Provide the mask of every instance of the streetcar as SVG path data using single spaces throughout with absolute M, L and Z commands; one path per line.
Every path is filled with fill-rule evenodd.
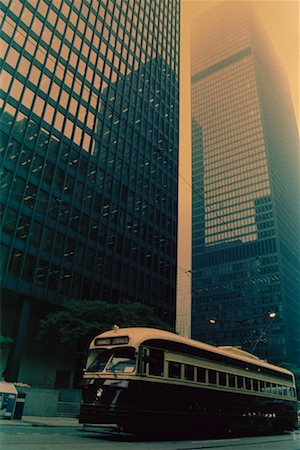
M 205 432 L 212 430 L 219 430 L 225 433 L 256 432 L 277 432 L 296 429 L 297 425 L 297 402 L 294 375 L 288 370 L 271 364 L 249 353 L 234 347 L 217 347 L 190 339 L 164 330 L 145 328 L 116 328 L 95 337 L 90 344 L 82 384 L 82 401 L 80 409 L 79 422 L 85 424 L 115 424 L 121 429 L 127 432 L 139 433 L 154 430 L 161 432 L 175 430 Z

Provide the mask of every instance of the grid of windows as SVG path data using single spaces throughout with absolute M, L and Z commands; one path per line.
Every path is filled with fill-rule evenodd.
M 56 302 L 66 298 L 102 299 L 117 302 L 126 298 L 146 302 L 156 307 L 158 314 L 173 324 L 175 311 L 177 204 L 179 5 L 177 0 L 169 2 L 151 1 L 64 0 L 28 2 L 7 0 L 0 5 L 1 30 L 0 39 L 1 56 L 0 65 L 2 70 L 0 90 L 2 221 L 4 286 L 10 289 L 17 277 L 21 291 Z
M 295 388 L 290 386 L 277 383 L 272 383 L 268 381 L 255 379 L 216 370 L 172 361 L 167 361 L 167 377 L 173 379 L 177 379 L 214 386 L 229 388 L 232 390 L 239 390 L 256 392 L 262 395 L 285 396 L 295 398 Z
M 294 188 L 300 184 L 290 161 L 296 162 L 297 132 L 285 129 L 279 124 L 293 122 L 293 112 L 281 106 L 286 103 L 286 93 L 280 77 L 280 71 L 265 43 L 266 37 L 256 24 L 256 20 L 243 4 L 229 10 L 226 5 L 208 13 L 200 28 L 199 23 L 195 24 L 191 39 L 192 99 L 193 222 L 192 239 L 193 253 L 192 276 L 193 305 L 192 310 L 192 333 L 195 338 L 217 344 L 244 345 L 250 351 L 254 346 L 264 356 L 278 361 L 286 359 L 289 351 L 287 343 L 289 339 L 293 341 L 294 353 L 299 346 L 299 333 L 296 326 L 290 327 L 291 316 L 287 319 L 285 305 L 289 304 L 291 309 L 296 310 L 295 298 L 299 298 L 299 289 L 294 285 L 297 269 L 296 256 L 300 250 L 295 248 L 296 230 L 300 228 L 295 213 L 295 199 L 299 197 Z M 260 337 L 267 324 L 264 319 L 243 322 L 243 318 L 249 318 L 276 310 L 278 317 L 267 336 Z M 281 265 L 282 248 L 290 248 L 289 256 L 294 263 L 295 271 L 285 271 Z M 212 318 L 219 319 L 213 327 L 208 321 Z M 285 265 L 291 268 L 288 258 L 286 253 Z M 291 351 L 290 358 L 295 358 Z
M 202 132 L 203 156 L 203 171 L 198 157 L 193 159 L 194 177 L 194 185 L 198 186 L 196 181 L 202 176 L 204 180 L 205 226 L 205 242 L 207 246 L 239 239 L 246 243 L 257 238 L 256 212 L 253 203 L 257 198 L 270 194 L 269 178 L 264 145 L 257 146 L 259 138 L 263 136 L 262 128 L 258 105 L 257 93 L 255 88 L 253 58 L 249 56 L 231 65 L 199 80 L 192 83 L 192 109 L 194 119 L 201 124 Z M 237 200 L 229 212 L 225 213 L 223 203 L 229 198 Z

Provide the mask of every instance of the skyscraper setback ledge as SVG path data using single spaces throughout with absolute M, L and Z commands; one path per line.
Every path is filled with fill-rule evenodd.
M 192 76 L 192 83 L 194 83 L 201 79 L 206 77 L 219 70 L 223 69 L 223 68 L 228 66 L 251 54 L 251 48 L 248 48 L 244 50 L 225 59 L 216 64 L 205 69 L 197 73 Z

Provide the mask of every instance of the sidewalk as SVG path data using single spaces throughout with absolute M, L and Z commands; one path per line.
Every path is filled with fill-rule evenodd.
M 52 427 L 56 426 L 71 427 L 83 427 L 83 425 L 78 423 L 78 419 L 73 418 L 53 417 L 49 417 L 27 416 L 22 416 L 24 417 L 20 420 L 13 419 L 13 420 L 4 419 L 0 418 L 0 428 L 3 426 L 26 426 L 30 425 L 40 427 Z

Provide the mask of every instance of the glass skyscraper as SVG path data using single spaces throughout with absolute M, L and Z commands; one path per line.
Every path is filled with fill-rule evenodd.
M 192 337 L 216 344 L 241 346 L 273 361 L 300 362 L 300 302 L 299 213 L 299 145 L 297 129 L 287 81 L 268 41 L 256 18 L 244 3 L 231 3 L 214 8 L 194 24 L 191 35 L 192 131 L 192 184 L 193 188 L 192 239 Z M 268 315 L 271 311 L 277 314 L 272 320 Z
M 45 373 L 47 363 L 35 344 L 37 320 L 53 307 L 70 298 L 87 300 L 100 299 L 111 302 L 138 301 L 151 305 L 159 316 L 173 326 L 175 322 L 176 280 L 178 117 L 179 1 L 125 0 L 37 0 L 33 1 L 5 0 L 0 4 L 1 40 L 0 126 L 1 130 L 1 190 L 3 334 L 14 339 L 7 369 L 8 379 L 19 379 L 36 384 L 59 385 L 58 380 L 64 378 L 66 387 L 70 384 L 66 362 L 59 361 Z M 39 369 L 35 378 L 32 367 Z

